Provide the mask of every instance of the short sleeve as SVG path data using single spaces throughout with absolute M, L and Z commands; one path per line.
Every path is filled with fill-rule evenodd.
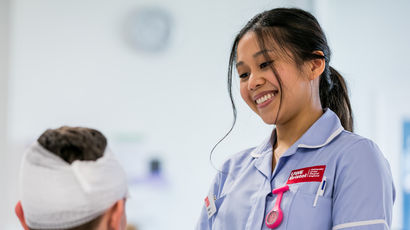
M 333 196 L 333 209 L 332 214 L 333 226 L 332 230 L 336 230 L 340 229 L 347 230 L 386 230 L 390 229 L 392 216 L 392 209 L 395 198 L 395 190 L 389 164 L 377 146 L 371 140 L 363 139 L 346 148 L 338 160 L 334 185 Z
M 205 200 L 202 206 L 201 213 L 195 229 L 198 230 L 210 230 L 212 229 L 212 225 L 211 221 L 208 217 L 207 210 L 206 211 Z M 216 197 L 219 197 L 220 193 L 221 183 L 221 173 L 218 173 L 214 178 L 214 179 L 208 193 L 204 196 L 204 200 L 208 194 L 212 194 Z

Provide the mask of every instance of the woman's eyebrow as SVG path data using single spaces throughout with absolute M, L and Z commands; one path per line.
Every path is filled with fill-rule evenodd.
M 254 54 L 253 57 L 255 58 L 260 55 L 265 54 L 266 54 L 273 51 L 274 50 L 269 50 L 265 49 L 260 51 L 259 51 Z
M 266 49 L 259 51 L 254 54 L 253 55 L 254 59 L 255 58 L 263 54 L 266 54 L 270 52 L 273 52 L 273 50 L 269 50 Z M 240 61 L 236 63 L 236 67 L 238 68 L 240 66 L 244 64 L 243 61 Z

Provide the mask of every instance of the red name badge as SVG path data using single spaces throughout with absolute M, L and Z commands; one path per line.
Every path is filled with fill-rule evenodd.
M 205 204 L 207 208 L 208 208 L 210 204 L 209 199 L 207 196 L 205 199 Z
M 321 166 L 316 166 L 310 167 L 294 170 L 291 173 L 286 184 L 292 184 L 306 182 L 321 182 L 323 178 L 324 173 L 326 166 L 324 165 L 319 165 Z

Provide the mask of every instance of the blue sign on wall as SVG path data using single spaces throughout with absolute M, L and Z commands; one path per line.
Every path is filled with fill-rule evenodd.
M 410 121 L 405 121 L 403 124 L 403 162 L 402 168 L 403 176 L 403 211 L 403 229 L 406 230 L 410 230 Z

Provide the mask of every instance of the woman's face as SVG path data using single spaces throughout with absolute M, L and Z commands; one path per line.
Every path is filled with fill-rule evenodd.
M 266 124 L 283 124 L 297 117 L 309 112 L 309 107 L 311 103 L 312 91 L 312 86 L 311 82 L 304 72 L 309 65 L 304 64 L 298 68 L 293 59 L 287 54 L 274 52 L 273 50 L 261 50 L 256 36 L 253 32 L 248 32 L 240 39 L 237 49 L 237 69 L 240 79 L 240 92 L 243 99 L 253 111 L 257 113 L 263 120 Z M 272 68 L 275 69 L 282 83 L 282 92 L 279 83 Z M 281 95 L 283 96 L 279 115 L 278 113 Z M 269 55 L 269 59 L 265 58 Z

